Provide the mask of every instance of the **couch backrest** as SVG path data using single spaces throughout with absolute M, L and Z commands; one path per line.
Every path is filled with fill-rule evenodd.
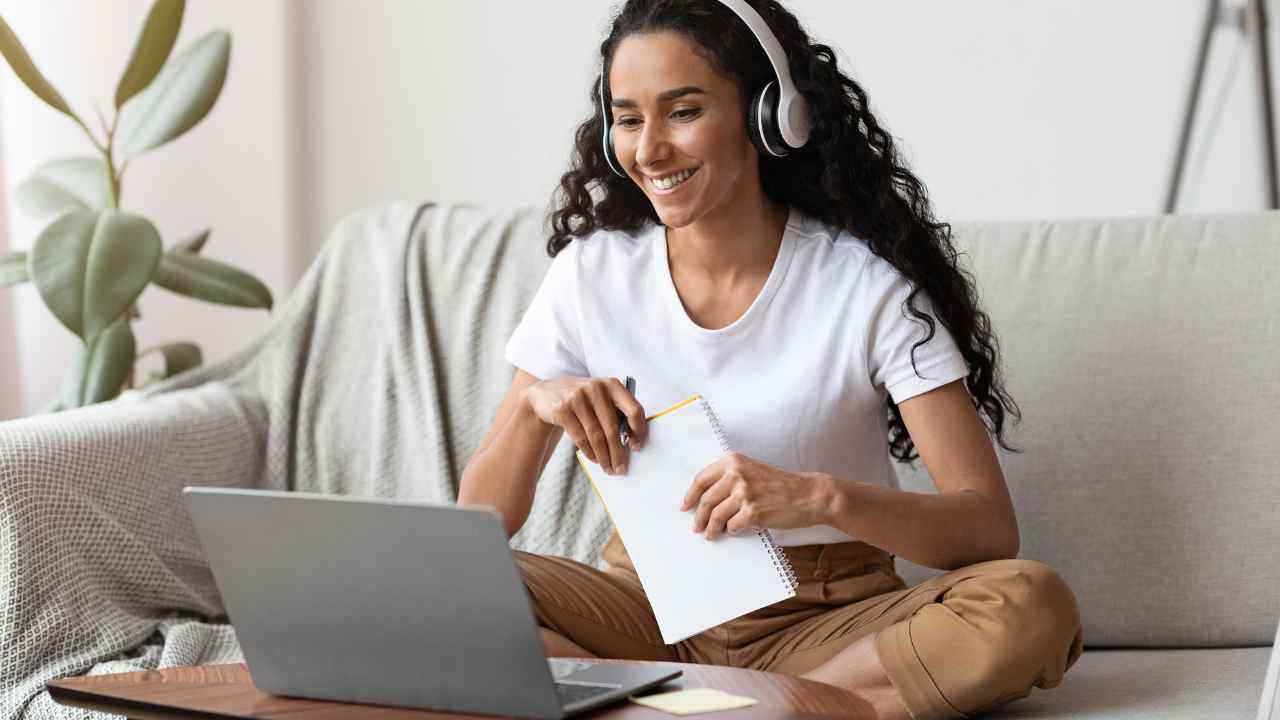
M 1009 437 L 1024 454 L 997 451 L 1017 509 L 1022 541 L 1019 556 L 1048 562 L 1073 586 L 1081 605 L 1086 646 L 1221 646 L 1270 644 L 1280 612 L 1280 212 L 955 225 L 955 236 L 964 262 L 977 278 L 982 303 L 998 334 L 1008 389 L 1023 413 Z M 896 464 L 903 490 L 937 491 L 919 459 L 913 469 Z M 933 573 L 899 560 L 899 572 L 911 583 Z

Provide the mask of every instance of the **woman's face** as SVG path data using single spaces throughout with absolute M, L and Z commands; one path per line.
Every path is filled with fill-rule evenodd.
M 761 193 L 756 152 L 747 135 L 740 92 L 734 82 L 717 74 L 707 60 L 694 52 L 688 40 L 673 32 L 630 35 L 617 46 L 610 71 L 609 86 L 612 102 L 614 151 L 621 165 L 648 196 L 663 224 L 669 227 L 682 227 L 715 210 L 733 212 L 734 202 L 748 193 Z M 690 170 L 696 171 L 683 182 L 669 189 L 654 184 L 654 179 L 676 178 Z

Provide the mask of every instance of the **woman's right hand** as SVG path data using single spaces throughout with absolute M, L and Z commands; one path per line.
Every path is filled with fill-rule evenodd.
M 540 420 L 548 424 L 561 427 L 588 459 L 604 468 L 610 474 L 626 473 L 629 447 L 639 449 L 647 438 L 647 426 L 643 409 L 636 399 L 617 378 L 562 377 L 538 381 L 524 389 L 525 401 Z M 626 416 L 631 430 L 627 447 L 621 444 L 618 410 Z

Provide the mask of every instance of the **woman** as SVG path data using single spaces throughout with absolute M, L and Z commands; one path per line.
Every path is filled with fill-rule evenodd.
M 711 399 L 735 450 L 691 478 L 685 509 L 708 540 L 749 527 L 769 528 L 800 577 L 797 595 L 673 645 L 664 645 L 637 575 L 616 532 L 603 549 L 605 572 L 569 559 L 516 552 L 549 655 L 713 663 L 780 672 L 837 685 L 860 695 L 883 718 L 961 718 L 1057 684 L 1081 654 L 1083 634 L 1074 593 L 1049 566 L 1015 558 L 1020 540 L 1013 506 L 981 412 L 1002 447 L 1005 412 L 1019 416 L 999 377 L 998 344 L 970 277 L 958 268 L 948 224 L 934 222 L 924 187 L 902 164 L 891 139 L 868 109 L 866 93 L 839 69 L 831 47 L 812 43 L 793 15 L 773 0 L 750 0 L 785 50 L 795 86 L 808 102 L 812 126 L 807 144 L 779 158 L 747 127 L 748 104 L 757 89 L 776 77 L 761 43 L 735 13 L 716 0 L 628 0 L 601 46 L 602 82 L 591 85 L 595 114 L 578 128 L 573 168 L 561 178 L 562 206 L 552 213 L 551 267 L 505 352 L 517 371 L 492 426 L 464 472 L 458 502 L 492 504 L 513 535 L 529 516 L 536 480 L 564 432 L 588 458 L 614 473 L 625 473 L 629 451 L 643 452 L 646 415 L 699 392 Z M 931 495 L 899 491 L 885 450 L 902 463 L 922 457 L 940 492 Z M 898 556 L 948 573 L 908 589 L 894 570 Z M 624 178 L 612 172 L 601 141 L 608 122 L 613 126 L 609 142 Z M 633 429 L 630 448 L 619 441 L 619 410 Z M 616 378 L 630 374 L 639 380 L 634 397 Z

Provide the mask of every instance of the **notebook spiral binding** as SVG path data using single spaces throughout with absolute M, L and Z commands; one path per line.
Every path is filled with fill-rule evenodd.
M 765 528 L 752 528 L 764 544 L 779 575 L 788 589 L 794 594 L 799 583 L 797 576 L 792 566 L 782 550 L 775 542 L 771 532 Z M 705 397 L 701 397 L 701 405 L 716 435 L 722 450 L 727 453 L 732 451 L 725 430 Z

